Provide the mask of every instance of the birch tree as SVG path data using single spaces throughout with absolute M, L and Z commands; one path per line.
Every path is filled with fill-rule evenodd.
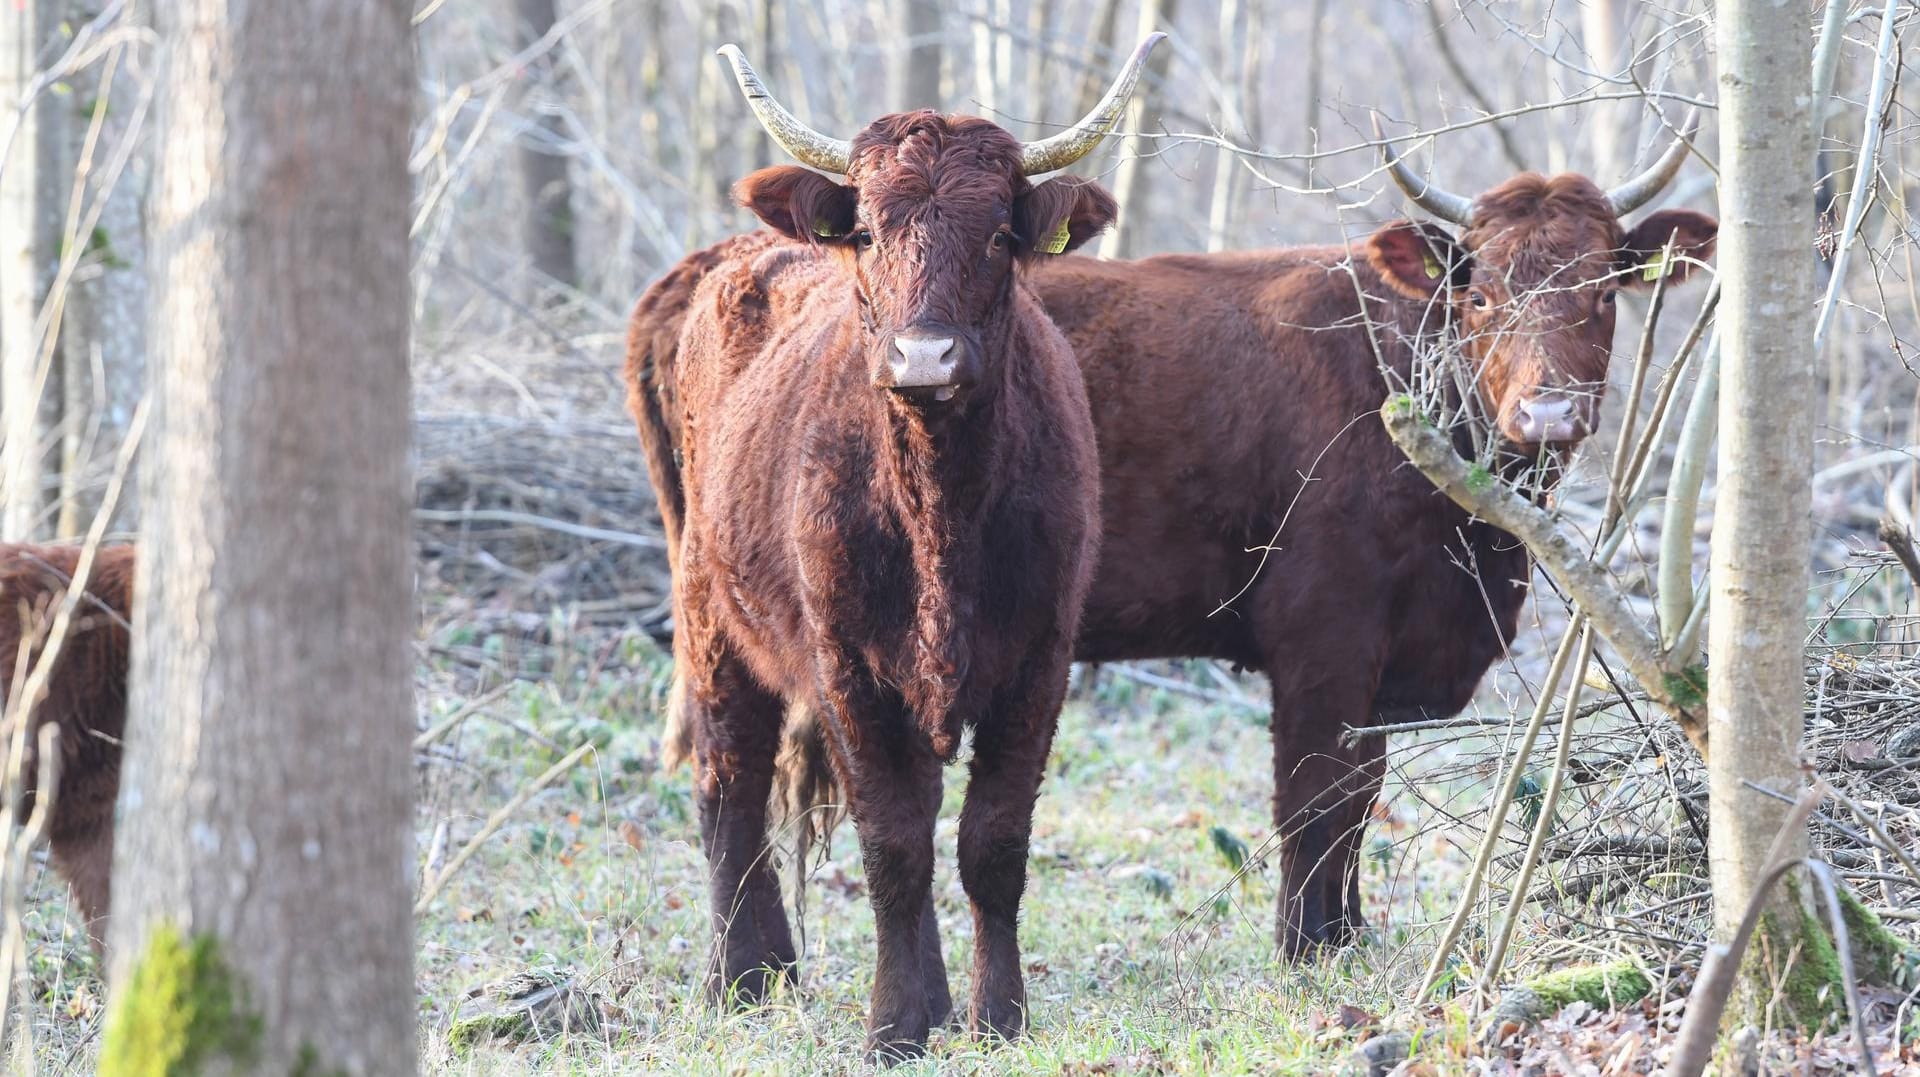
M 150 221 L 155 427 L 142 451 L 144 530 L 110 945 L 112 997 L 100 1073 L 192 1072 L 413 1074 L 416 1054 L 410 901 L 411 582 L 409 561 L 408 148 L 415 70 L 409 2 L 294 3 L 283 0 L 182 0 L 155 6 L 165 53 Z

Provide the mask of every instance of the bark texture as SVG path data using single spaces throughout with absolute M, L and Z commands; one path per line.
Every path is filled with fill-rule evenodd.
M 1813 190 L 1808 177 L 1815 146 L 1808 103 L 1806 8 L 1763 0 L 1724 0 L 1717 9 L 1721 192 L 1719 320 L 1722 344 L 1718 502 L 1711 545 L 1710 675 L 1707 707 L 1710 756 L 1711 867 L 1717 938 L 1731 937 L 1759 878 L 1790 805 L 1747 788 L 1748 781 L 1790 795 L 1804 783 L 1800 769 L 1805 615 L 1809 571 L 1813 379 Z M 1736 1024 L 1755 1023 L 1802 931 L 1819 929 L 1800 904 L 1809 888 L 1791 875 L 1775 893 L 1728 1012 Z M 1807 837 L 1797 833 L 1787 854 L 1806 856 Z
M 115 996 L 104 1058 L 126 1058 L 129 1045 L 179 1042 L 207 1072 L 413 1074 L 416 1054 L 410 904 L 411 572 L 409 560 L 408 141 L 416 71 L 408 2 L 290 3 L 280 0 L 178 0 L 154 8 L 165 52 L 151 218 L 155 411 L 140 474 L 145 518 L 131 690 L 134 707 L 123 782 L 111 949 Z

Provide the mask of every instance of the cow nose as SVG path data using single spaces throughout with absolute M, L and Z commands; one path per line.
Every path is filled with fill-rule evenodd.
M 946 387 L 953 384 L 957 363 L 954 338 L 914 335 L 896 335 L 893 341 L 895 352 L 890 358 L 891 388 L 900 389 Z
M 1542 396 L 1524 399 L 1518 403 L 1514 420 L 1516 441 L 1533 444 L 1557 444 L 1578 440 L 1580 434 L 1574 401 L 1564 396 Z

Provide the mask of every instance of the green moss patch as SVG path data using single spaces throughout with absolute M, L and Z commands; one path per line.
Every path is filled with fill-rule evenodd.
M 108 1020 L 99 1069 L 101 1077 L 181 1077 L 201 1072 L 209 1061 L 223 1057 L 244 1070 L 257 1061 L 261 1034 L 260 1017 L 245 1010 L 245 991 L 221 957 L 217 943 L 210 935 L 185 939 L 172 925 L 155 928 L 127 986 L 118 992 Z
M 1632 960 L 1621 960 L 1609 964 L 1571 967 L 1543 975 L 1526 984 L 1553 1013 L 1576 1001 L 1582 1001 L 1598 1009 L 1614 1009 L 1638 1001 L 1651 991 L 1652 983 L 1643 970 Z

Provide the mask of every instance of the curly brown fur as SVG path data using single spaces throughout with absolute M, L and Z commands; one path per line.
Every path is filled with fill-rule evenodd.
M 26 757 L 11 786 L 20 792 L 17 817 L 24 818 L 38 794 L 37 746 L 43 726 L 58 729 L 58 782 L 47 830 L 52 866 L 68 883 L 96 952 L 102 947 L 107 928 L 114 821 L 126 711 L 130 616 L 135 556 L 132 546 L 105 546 L 98 550 L 83 600 L 76 609 L 41 698 L 34 703 L 28 720 Z M 45 643 L 55 613 L 71 585 L 81 552 L 75 547 L 0 545 L 0 667 L 7 671 L 2 687 L 11 714 L 14 694 Z

